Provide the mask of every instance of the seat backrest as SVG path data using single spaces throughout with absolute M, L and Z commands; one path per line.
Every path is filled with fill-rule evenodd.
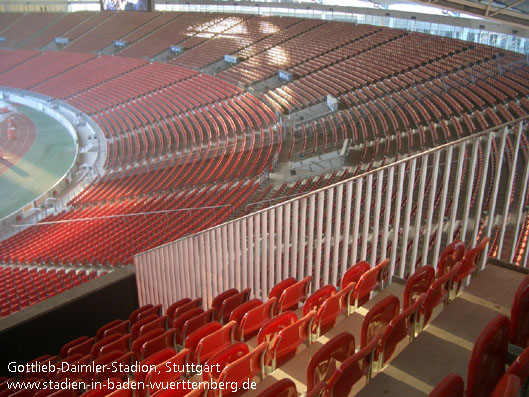
M 303 306 L 303 315 L 304 315 L 313 310 L 318 310 L 321 305 L 331 296 L 336 293 L 336 288 L 332 285 L 326 285 L 316 291 L 307 298 Z
M 143 360 L 139 363 L 138 370 L 134 374 L 134 380 L 138 382 L 143 382 L 148 372 L 147 369 L 157 365 L 166 361 L 170 358 L 174 356 L 177 352 L 172 348 L 167 348 L 159 351 L 154 354 Z
M 177 318 L 187 311 L 201 306 L 202 304 L 202 298 L 198 298 L 194 300 L 193 300 L 182 305 L 175 309 L 174 313 L 173 314 L 173 320 Z
M 114 351 L 118 351 L 124 354 L 130 350 L 130 334 L 126 334 L 124 335 L 120 335 L 119 339 L 117 339 L 101 347 L 99 351 L 99 357 L 107 353 Z
M 132 341 L 136 340 L 140 335 L 140 331 L 142 326 L 151 322 L 154 321 L 159 318 L 159 316 L 155 314 L 151 314 L 151 315 L 145 317 L 131 325 L 130 332 Z
M 175 348 L 175 343 L 174 339 L 175 333 L 174 329 L 170 329 L 144 343 L 140 351 L 139 359 L 144 359 L 157 352 L 165 348 Z M 145 334 L 148 335 L 149 333 Z
M 161 363 L 156 364 L 156 367 L 150 371 L 145 376 L 145 383 L 147 387 L 145 396 L 149 396 L 158 390 L 158 386 L 165 384 L 165 385 L 169 385 L 173 382 L 177 382 L 186 371 L 182 371 L 185 367 L 187 358 L 190 352 L 187 348 L 173 355 Z
M 198 364 L 204 364 L 209 359 L 229 345 L 233 343 L 234 339 L 234 330 L 236 326 L 236 322 L 230 322 L 223 327 L 203 337 L 199 342 L 195 350 L 194 361 Z
M 529 379 L 529 347 L 527 347 L 516 359 L 510 366 L 507 371 L 507 374 L 511 374 L 516 376 L 520 378 L 521 382 L 524 383 Z
M 472 351 L 468 366 L 467 386 L 466 397 L 488 396 L 492 393 L 496 385 L 504 374 L 507 355 L 509 328 L 509 319 L 503 315 L 498 315 L 483 329 L 475 343 Z
M 428 323 L 435 307 L 443 302 L 447 302 L 452 285 L 461 268 L 461 263 L 457 263 L 449 272 L 432 283 L 426 294 L 425 300 L 421 310 L 424 326 Z
M 103 337 L 105 337 L 109 336 L 113 334 L 126 334 L 130 333 L 130 322 L 131 321 L 127 320 L 119 323 L 112 327 L 108 328 L 104 330 Z
M 255 336 L 259 331 L 261 327 L 273 317 L 274 313 L 274 308 L 278 299 L 274 297 L 258 306 L 256 306 L 246 312 L 242 318 L 238 330 L 238 339 L 242 341 L 246 341 Z
M 429 394 L 428 397 L 464 397 L 464 382 L 460 375 L 454 374 L 450 374 L 442 379 Z
M 131 368 L 131 364 L 136 361 L 132 352 L 119 353 L 121 352 L 112 352 L 104 356 L 100 357 L 101 359 L 107 356 L 106 364 L 101 371 L 96 371 L 93 375 L 93 381 L 103 382 L 111 378 L 118 378 L 122 380 L 127 380 L 132 374 L 126 370 Z M 121 354 L 117 357 L 113 357 L 115 353 Z
M 297 281 L 294 277 L 290 277 L 284 280 L 283 280 L 277 284 L 270 290 L 269 295 L 269 299 L 274 298 L 278 300 L 285 289 L 297 283 Z
M 120 324 L 123 323 L 123 320 L 117 319 L 118 320 L 114 320 L 102 326 L 97 330 L 96 335 L 96 340 L 101 340 L 104 336 L 105 331 L 108 329 L 115 327 L 115 326 Z M 127 332 L 122 332 L 125 333 L 129 333 Z
M 224 368 L 229 364 L 248 354 L 250 350 L 247 344 L 242 342 L 237 342 L 226 347 L 221 351 L 207 361 L 206 364 L 207 368 L 211 369 L 210 373 L 205 371 L 203 373 L 203 380 L 208 382 L 212 379 L 218 381 L 220 375 Z
M 371 370 L 372 362 L 371 358 L 373 353 L 377 348 L 383 334 L 378 334 L 373 337 L 368 344 L 363 347 L 359 351 L 348 358 L 338 367 L 329 380 L 326 387 L 326 395 L 335 396 L 346 396 L 350 394 L 351 389 L 361 378 L 365 376 L 369 379 Z
M 387 271 L 387 267 L 389 263 L 389 259 L 385 259 L 373 268 L 364 273 L 356 284 L 354 289 L 351 295 L 351 301 L 348 303 L 351 305 L 355 304 L 358 306 L 362 305 L 369 300 L 371 291 L 374 291 L 380 287 L 382 279 L 384 278 Z
M 297 389 L 295 384 L 292 380 L 288 378 L 284 378 L 276 382 L 272 385 L 259 393 L 257 397 L 297 397 Z
M 219 377 L 219 382 L 232 385 L 236 384 L 239 391 L 242 389 L 244 382 L 252 380 L 255 376 L 259 374 L 264 378 L 264 358 L 268 344 L 266 343 L 262 343 L 242 357 L 228 364 L 222 371 Z M 230 391 L 234 391 L 234 387 L 230 385 Z M 222 395 L 228 394 L 223 391 Z
M 351 283 L 342 290 L 326 299 L 318 309 L 311 330 L 313 340 L 324 334 L 334 327 L 338 316 L 342 314 L 346 306 L 346 302 L 345 301 L 349 295 L 349 293 L 354 287 L 355 284 Z
M 184 342 L 185 348 L 190 350 L 190 354 L 189 361 L 191 362 L 195 362 L 195 356 L 194 358 L 195 351 L 201 339 L 206 336 L 222 328 L 222 325 L 218 322 L 214 321 L 206 324 L 189 334 Z
M 309 391 L 307 390 L 305 397 L 323 397 L 324 395 L 324 391 L 326 386 L 326 382 L 322 381 L 318 383 Z
M 519 377 L 512 375 L 505 374 L 500 380 L 491 395 L 491 397 L 518 397 L 521 387 L 522 383 Z M 527 395 L 525 392 L 523 395 Z
M 473 273 L 476 269 L 478 260 L 485 249 L 490 239 L 489 237 L 484 237 L 478 245 L 471 249 L 466 252 L 461 262 L 462 266 L 459 273 L 458 280 L 461 280 L 467 276 Z
M 138 314 L 136 318 L 136 322 L 141 321 L 142 319 L 147 317 L 153 314 L 160 316 L 162 311 L 162 306 L 163 305 L 159 304 L 144 310 L 139 313 Z
M 181 346 L 184 342 L 183 333 L 182 335 L 183 328 L 186 322 L 190 319 L 203 313 L 204 313 L 204 309 L 196 307 L 185 312 L 176 318 L 174 320 L 171 327 L 176 330 L 175 339 L 177 344 Z M 213 311 L 215 309 L 209 309 Z M 210 314 L 211 316 L 211 311 Z
M 137 338 L 136 340 L 132 341 L 131 351 L 134 353 L 136 358 L 140 361 L 144 359 L 141 355 L 141 351 L 144 344 L 149 341 L 161 335 L 165 332 L 162 328 L 158 328 L 147 333 Z
M 277 316 L 272 318 L 265 323 L 259 330 L 258 337 L 258 344 L 265 342 L 272 342 L 280 331 L 288 326 L 292 325 L 297 321 L 297 317 L 295 313 L 290 311 L 287 311 Z
M 524 348 L 529 347 L 529 276 L 526 276 L 519 285 L 516 291 L 511 308 L 510 344 L 511 343 Z
M 302 280 L 286 288 L 282 293 L 279 299 L 276 307 L 277 313 L 281 313 L 288 310 L 294 310 L 298 308 L 298 304 L 307 296 L 310 288 L 310 283 L 312 280 L 312 276 L 307 276 Z
M 424 266 L 416 271 L 406 282 L 403 297 L 403 309 L 405 309 L 416 300 L 417 297 L 423 293 L 426 293 L 431 285 L 435 280 L 435 271 L 432 266 Z
M 139 314 L 144 311 L 152 308 L 154 306 L 151 304 L 147 304 L 135 310 L 130 314 L 129 319 L 131 325 L 135 323 Z
M 240 325 L 245 314 L 252 309 L 262 305 L 262 301 L 258 298 L 254 298 L 243 303 L 233 310 L 230 315 L 229 321 L 237 321 L 238 326 L 235 332 L 235 340 L 241 340 L 241 332 Z
M 465 244 L 461 241 L 456 239 L 448 245 L 445 248 L 441 253 L 437 265 L 437 276 L 438 278 L 442 276 L 448 272 L 451 268 L 456 263 L 462 260 L 465 253 Z
M 232 295 L 224 300 L 221 305 L 218 315 L 218 319 L 222 324 L 226 324 L 229 320 L 231 314 L 233 310 L 240 306 L 248 300 L 251 290 L 249 287 L 236 294 Z
M 334 337 L 323 345 L 320 349 L 313 354 L 307 366 L 307 391 L 311 391 L 316 384 L 321 381 L 328 381 L 338 366 L 347 358 L 355 352 L 355 343 L 354 336 L 347 332 L 342 332 Z
M 85 382 L 89 375 L 90 374 L 74 369 L 80 368 L 92 361 L 92 357 L 90 355 L 86 355 L 75 361 L 70 362 L 70 366 L 68 366 L 64 372 L 62 368 L 58 370 L 55 377 L 55 381 L 58 381 L 62 379 L 68 379 L 71 381 L 83 379 Z
M 137 337 L 143 335 L 148 332 L 158 328 L 165 330 L 167 329 L 168 321 L 168 316 L 166 315 L 162 315 L 164 316 L 158 317 L 147 323 L 141 325 L 141 326 L 138 332 Z M 140 323 L 139 320 L 136 324 Z
M 215 321 L 219 321 L 220 317 L 220 310 L 223 303 L 226 299 L 230 297 L 239 293 L 239 291 L 235 288 L 231 288 L 221 293 L 214 298 L 213 299 L 211 303 L 210 307 L 215 309 Z
M 194 331 L 204 325 L 212 321 L 213 321 L 213 317 L 215 309 L 211 308 L 206 311 L 191 318 L 186 321 L 182 329 L 181 336 L 181 341 L 177 341 L 178 344 L 182 344 L 182 342 L 186 340 L 187 335 L 189 335 Z
M 89 336 L 82 336 L 80 337 L 75 339 L 63 345 L 60 350 L 60 355 L 63 359 L 67 357 L 68 355 L 68 350 L 72 347 L 84 342 L 91 338 L 87 337 Z M 93 340 L 92 344 L 95 343 L 95 338 L 91 339 Z
M 400 303 L 398 298 L 393 295 L 388 295 L 371 308 L 363 319 L 361 329 L 361 338 L 360 347 L 362 348 L 368 344 L 374 336 L 380 333 L 383 333 L 393 318 L 394 318 L 399 314 L 400 308 Z
M 104 346 L 121 338 L 122 335 L 118 334 L 113 334 L 95 343 L 91 346 L 90 352 L 89 352 L 91 356 L 95 359 L 100 356 L 99 355 L 100 349 Z
M 172 319 L 175 311 L 176 311 L 177 308 L 187 303 L 191 302 L 191 299 L 189 298 L 184 298 L 180 300 L 176 302 L 175 302 L 168 307 L 166 311 L 166 315 L 168 315 L 169 319 Z
M 382 353 L 383 357 L 382 363 L 386 363 L 391 357 L 395 350 L 398 343 L 407 337 L 411 338 L 414 332 L 414 326 L 419 314 L 420 308 L 423 304 L 426 297 L 426 293 L 422 293 L 412 305 L 405 309 L 390 321 L 389 325 L 386 329 L 382 338 L 379 351 Z
M 84 355 L 90 354 L 92 349 L 92 348 L 96 342 L 95 336 L 91 338 L 85 339 L 84 341 L 73 346 L 69 348 L 67 352 L 67 356 L 79 354 Z M 120 336 L 115 334 L 114 338 L 118 338 Z
M 342 277 L 341 284 L 341 289 L 345 288 L 349 284 L 353 282 L 356 283 L 359 281 L 361 276 L 366 272 L 370 270 L 370 264 L 365 261 L 361 261 L 348 268 Z
M 264 364 L 270 367 L 272 371 L 287 361 L 295 355 L 298 347 L 301 343 L 305 342 L 309 336 L 312 322 L 316 313 L 315 311 L 311 311 L 296 322 L 282 329 L 272 341 L 269 345 L 267 356 Z

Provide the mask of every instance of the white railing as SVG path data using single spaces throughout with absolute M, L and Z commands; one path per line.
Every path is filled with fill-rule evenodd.
M 486 235 L 492 238 L 487 248 L 495 257 L 511 262 L 515 255 L 516 243 L 526 227 L 529 168 L 527 140 L 528 130 L 528 117 L 431 149 L 331 186 L 271 207 L 134 256 L 140 304 L 161 303 L 165 307 L 183 297 L 203 297 L 206 307 L 218 293 L 233 287 L 240 289 L 250 287 L 255 296 L 264 299 L 271 287 L 284 278 L 292 276 L 301 279 L 310 273 L 313 277 L 312 289 L 330 283 L 336 284 L 348 267 L 360 260 L 368 260 L 372 266 L 382 258 L 390 258 L 390 274 L 406 279 L 417 267 L 436 263 L 443 247 L 456 237 L 471 245 Z M 523 264 L 527 267 L 527 252 Z

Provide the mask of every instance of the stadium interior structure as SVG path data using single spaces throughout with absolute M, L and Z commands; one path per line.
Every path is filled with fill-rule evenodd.
M 222 2 L 205 1 L 152 3 L 152 12 L 99 11 L 99 1 L 19 1 L 0 3 L 0 92 L 2 103 L 17 103 L 37 109 L 63 123 L 77 144 L 76 161 L 52 189 L 0 221 L 0 337 L 3 351 L 0 396 L 195 396 L 238 395 L 231 388 L 212 390 L 212 382 L 228 382 L 249 396 L 493 396 L 527 395 L 529 372 L 529 131 L 529 25 L 526 0 L 503 3 L 454 0 L 430 3 L 446 10 L 428 13 L 399 9 L 397 2 L 351 4 Z M 162 371 L 167 363 L 220 365 L 218 372 Z M 16 121 L 8 117 L 0 123 L 3 152 L 16 140 Z M 10 371 L 7 362 L 33 363 L 37 370 Z M 38 387 L 49 381 L 71 383 L 60 390 Z M 89 367 L 121 363 L 119 372 Z M 181 385 L 179 390 L 163 390 L 159 381 Z M 256 381 L 256 390 L 241 390 L 246 380 Z M 185 390 L 187 379 L 201 386 Z

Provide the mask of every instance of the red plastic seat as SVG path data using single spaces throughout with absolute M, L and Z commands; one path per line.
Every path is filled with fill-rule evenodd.
M 475 342 L 468 365 L 467 385 L 466 396 L 470 397 L 487 396 L 491 394 L 500 379 L 504 375 L 507 355 L 509 330 L 509 319 L 503 315 L 497 315 L 482 331 Z
M 130 322 L 131 321 L 127 320 L 116 324 L 112 327 L 106 328 L 103 332 L 103 338 L 109 336 L 113 334 L 126 334 L 130 333 Z
M 343 313 L 346 306 L 346 300 L 350 290 L 354 288 L 354 284 L 350 284 L 339 292 L 327 298 L 318 309 L 312 325 L 311 334 L 311 340 L 314 341 L 334 327 L 338 317 Z
M 308 297 L 307 298 L 303 306 L 303 315 L 304 315 L 313 310 L 318 310 L 323 304 L 327 299 L 336 293 L 336 288 L 332 285 L 326 285 L 315 292 Z
M 141 328 L 142 326 L 151 322 L 154 321 L 160 317 L 156 314 L 152 314 L 148 316 L 143 318 L 135 323 L 131 326 L 131 330 L 130 332 L 132 341 L 136 340 L 140 335 Z
M 109 343 L 100 347 L 98 355 L 101 356 L 108 353 L 114 351 L 118 351 L 124 354 L 130 350 L 130 335 L 128 334 L 125 335 L 117 334 L 121 337 Z
M 155 366 L 166 361 L 172 357 L 176 354 L 175 350 L 171 348 L 167 348 L 159 351 L 147 358 L 141 361 L 139 368 L 134 374 L 134 380 L 138 382 L 144 382 L 146 376 L 148 372 L 147 369 L 154 365 Z
M 115 378 L 111 378 L 99 385 L 99 387 L 90 390 L 82 394 L 81 396 L 86 397 L 103 397 L 115 391 L 120 384 L 123 383 L 120 379 Z
M 429 394 L 428 397 L 464 397 L 464 382 L 460 375 L 454 374 L 450 374 L 442 379 Z
M 297 397 L 297 389 L 294 382 L 291 379 L 285 378 L 276 382 L 272 385 L 266 389 L 259 393 L 258 397 Z
M 151 395 L 159 389 L 155 386 L 163 383 L 167 384 L 178 381 L 185 372 L 181 369 L 185 369 L 185 365 L 190 352 L 187 348 L 175 354 L 164 361 L 156 365 L 156 368 L 148 372 L 145 376 L 145 383 L 147 387 L 143 395 L 147 396 Z
M 217 331 L 223 327 L 219 322 L 211 322 L 204 325 L 198 329 L 189 334 L 184 342 L 185 344 L 185 348 L 190 350 L 191 352 L 189 359 L 190 362 L 195 362 L 195 356 L 194 358 L 195 351 L 201 339 L 206 336 L 212 333 Z
M 380 368 L 390 359 L 394 352 L 398 343 L 407 337 L 409 337 L 411 342 L 415 333 L 415 326 L 419 316 L 420 308 L 423 304 L 427 294 L 422 293 L 413 304 L 404 310 L 390 321 L 389 325 L 384 332 L 375 360 L 377 360 Z
M 259 333 L 258 338 L 258 343 L 260 344 L 265 341 L 273 335 L 272 339 L 270 339 L 268 351 L 266 356 L 265 363 L 268 372 L 272 372 L 295 355 L 299 345 L 308 339 L 310 333 L 311 323 L 316 315 L 315 311 L 312 311 L 300 319 L 289 325 L 274 329 L 274 323 L 275 318 L 270 321 L 273 327 L 266 327 L 270 323 L 265 324 Z M 260 335 L 264 328 L 266 331 L 267 335 Z
M 135 322 L 138 322 L 142 320 L 142 319 L 154 314 L 154 315 L 161 316 L 162 306 L 163 305 L 159 304 L 150 308 L 147 308 L 141 311 L 137 314 Z M 131 323 L 132 325 L 132 320 Z
M 426 293 L 431 285 L 435 280 L 435 271 L 433 267 L 429 266 L 424 266 L 416 271 L 406 282 L 403 297 L 403 310 L 410 306 L 416 299 L 420 294 Z
M 330 378 L 338 366 L 355 352 L 355 343 L 354 336 L 347 332 L 342 332 L 330 340 L 312 355 L 307 367 L 307 391 L 311 391 L 317 383 L 323 381 L 327 382 Z
M 248 300 L 250 293 L 251 289 L 247 288 L 242 291 L 228 297 L 223 301 L 218 312 L 216 317 L 217 321 L 221 322 L 221 324 L 226 324 L 229 320 L 232 311 L 241 305 Z
M 349 294 L 347 299 L 348 311 L 349 314 L 353 313 L 357 308 L 367 302 L 370 298 L 372 292 L 383 286 L 384 281 L 387 277 L 389 259 L 385 259 L 373 268 L 367 271 L 362 275 Z
M 490 239 L 489 237 L 485 237 L 477 246 L 467 251 L 464 256 L 461 262 L 462 264 L 461 268 L 457 275 L 457 279 L 459 286 L 463 279 L 472 274 L 476 271 L 477 267 L 477 263 L 481 255 L 485 249 Z
M 84 342 L 90 339 L 92 340 L 92 344 L 95 343 L 95 339 L 91 338 L 87 336 L 82 336 L 80 337 L 75 339 L 69 342 L 62 346 L 60 350 L 60 354 L 61 358 L 66 358 L 68 355 L 68 350 L 72 347 Z
M 206 324 L 213 321 L 214 309 L 212 308 L 187 320 L 184 325 L 182 329 L 181 336 L 181 341 L 185 341 L 186 337 L 197 329 Z
M 326 383 L 327 382 L 321 381 L 312 388 L 312 390 L 308 391 L 307 392 L 305 397 L 321 397 L 323 396 L 326 385 Z
M 266 302 L 258 306 L 252 308 L 245 313 L 240 322 L 237 333 L 239 338 L 238 339 L 244 342 L 255 336 L 263 325 L 273 317 L 274 313 L 274 307 L 277 301 L 276 297 L 272 297 Z
M 372 354 L 377 348 L 383 334 L 378 334 L 373 337 L 368 344 L 361 348 L 359 352 L 349 357 L 338 367 L 329 380 L 326 387 L 324 396 L 346 396 L 350 393 L 351 389 L 362 377 L 366 376 L 366 382 L 370 380 L 372 369 Z
M 393 295 L 388 295 L 372 307 L 365 316 L 362 322 L 360 347 L 362 348 L 368 344 L 371 340 L 374 337 L 378 334 L 382 334 L 393 319 L 399 314 L 400 308 L 400 303 L 398 298 Z
M 182 305 L 175 309 L 173 316 L 173 320 L 177 318 L 188 311 L 201 306 L 202 304 L 202 298 L 198 298 L 196 299 L 188 302 Z
M 122 335 L 118 334 L 113 334 L 93 344 L 90 350 L 90 354 L 94 360 L 95 359 L 101 354 L 99 354 L 102 347 L 121 338 Z
M 514 375 L 505 374 L 500 380 L 491 395 L 491 397 L 517 397 L 519 394 L 522 382 L 521 382 L 520 378 Z
M 203 364 L 210 358 L 234 342 L 234 331 L 236 326 L 236 322 L 230 322 L 223 327 L 203 337 L 198 343 L 193 356 L 193 361 L 199 364 Z
M 136 338 L 141 336 L 152 330 L 157 329 L 161 329 L 166 330 L 168 323 L 168 315 L 163 315 L 165 316 L 158 317 L 148 322 L 144 323 L 140 320 L 134 325 L 141 324 L 137 333 L 137 337 Z M 148 316 L 144 317 L 149 319 L 152 317 Z
M 462 265 L 458 262 L 449 272 L 432 283 L 426 294 L 426 298 L 421 309 L 422 319 L 421 317 L 422 327 L 424 327 L 428 323 L 435 307 L 443 302 L 444 302 L 445 306 L 448 302 L 451 289 L 457 274 Z
M 183 328 L 187 320 L 204 313 L 204 309 L 196 307 L 192 309 L 187 311 L 176 318 L 174 320 L 171 327 L 176 330 L 175 338 L 177 345 L 183 345 L 184 339 L 182 333 Z M 215 309 L 210 309 L 212 314 Z
M 189 298 L 184 298 L 180 300 L 176 302 L 175 302 L 168 307 L 166 311 L 166 315 L 168 315 L 169 319 L 172 319 L 175 311 L 176 311 L 177 308 L 187 303 L 191 302 L 191 299 Z
M 80 380 L 86 381 L 88 377 L 88 373 L 73 370 L 73 368 L 78 368 L 92 361 L 92 357 L 89 355 L 85 355 L 79 359 L 70 363 L 71 365 L 67 370 L 63 371 L 60 368 L 57 372 L 55 378 L 55 382 L 64 379 L 68 379 L 73 382 L 73 381 Z
M 212 378 L 216 381 L 219 377 L 223 369 L 230 363 L 235 361 L 244 356 L 250 352 L 248 345 L 242 342 L 237 342 L 233 344 L 228 346 L 207 361 L 206 365 L 210 368 L 215 370 L 212 372 L 203 372 L 203 380 L 209 382 Z
M 465 246 L 463 242 L 456 239 L 446 247 L 441 253 L 438 261 L 437 268 L 437 276 L 438 278 L 444 275 L 458 262 L 460 262 L 465 254 Z
M 511 308 L 510 343 L 525 348 L 529 346 L 529 276 L 527 276 L 521 282 L 516 291 Z
M 73 346 L 68 349 L 66 357 L 67 356 L 79 354 L 84 355 L 90 354 L 92 348 L 96 342 L 95 336 L 91 338 L 85 339 L 84 341 Z M 115 338 L 119 337 L 119 335 L 116 335 Z
M 217 390 L 209 390 L 208 395 L 214 396 L 237 395 L 245 391 L 242 386 L 246 382 L 251 382 L 254 377 L 258 375 L 264 378 L 264 357 L 266 353 L 267 343 L 263 343 L 252 350 L 237 359 L 238 354 L 234 354 L 228 348 L 211 360 L 211 364 L 219 363 L 221 368 L 223 367 L 222 371 L 216 379 L 217 383 L 222 382 L 225 384 L 230 384 L 230 388 L 221 391 Z M 240 352 L 245 350 L 239 346 Z M 235 390 L 234 384 L 236 384 L 238 390 Z M 242 341 L 236 345 L 242 344 Z
M 290 310 L 295 310 L 298 308 L 298 304 L 307 296 L 310 288 L 310 283 L 312 280 L 312 276 L 307 276 L 302 280 L 293 284 L 291 284 L 285 288 L 281 290 L 280 296 L 278 298 L 277 305 L 275 306 L 275 310 L 276 314 L 282 313 L 282 312 Z M 281 286 L 283 282 L 275 286 L 270 293 L 269 298 L 276 297 L 275 295 L 280 291 L 275 290 L 280 284 Z M 288 279 L 290 284 L 291 279 Z
M 370 270 L 370 266 L 368 262 L 364 261 L 360 261 L 346 270 L 346 271 L 342 277 L 341 284 L 341 289 L 344 289 L 348 285 L 352 283 L 357 283 L 360 279 L 362 275 L 366 272 Z
M 138 354 L 138 359 L 142 360 L 157 352 L 166 348 L 175 348 L 175 344 L 174 339 L 175 331 L 172 329 L 170 329 L 156 336 L 151 336 L 151 338 L 142 344 L 139 355 Z M 150 333 L 144 334 L 149 335 Z
M 103 339 L 104 334 L 107 329 L 110 329 L 124 322 L 123 321 L 123 320 L 116 319 L 118 320 L 114 320 L 102 326 L 97 330 L 96 335 L 96 339 L 99 340 Z M 127 333 L 129 332 L 125 332 L 123 333 Z
M 240 305 L 231 312 L 230 316 L 229 321 L 233 321 L 237 322 L 238 326 L 235 332 L 235 339 L 240 341 L 240 325 L 243 318 L 246 313 L 252 309 L 262 305 L 262 301 L 257 298 L 249 300 Z
M 135 310 L 130 314 L 129 319 L 131 325 L 135 323 L 137 321 L 138 315 L 142 312 L 150 309 L 154 307 L 153 306 L 152 304 L 147 304 Z
M 219 321 L 220 323 L 219 319 L 221 307 L 224 301 L 228 298 L 239 293 L 239 291 L 235 288 L 231 288 L 221 293 L 214 298 L 213 299 L 210 306 L 211 308 L 215 309 L 215 315 L 214 317 L 215 321 Z
M 111 378 L 118 378 L 124 381 L 128 379 L 132 374 L 126 371 L 125 368 L 130 368 L 131 364 L 135 362 L 133 352 L 128 352 L 122 353 L 118 351 L 112 351 L 94 360 L 94 367 L 97 365 L 105 365 L 102 371 L 97 371 L 92 374 L 92 380 L 99 382 L 103 382 Z
M 529 347 L 522 352 L 510 366 L 505 374 L 514 375 L 520 378 L 522 384 L 529 380 Z

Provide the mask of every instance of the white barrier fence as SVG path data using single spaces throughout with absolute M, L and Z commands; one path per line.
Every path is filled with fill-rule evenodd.
M 491 237 L 487 250 L 493 257 L 527 266 L 528 249 L 520 257 L 519 242 L 527 235 L 529 162 L 528 117 L 423 152 L 325 188 L 134 256 L 140 304 L 161 303 L 166 308 L 172 303 L 185 297 L 193 298 L 202 297 L 206 307 L 218 293 L 233 287 L 240 289 L 250 287 L 255 297 L 265 299 L 270 289 L 280 280 L 292 276 L 299 280 L 308 275 L 313 275 L 312 291 L 329 283 L 337 285 L 344 271 L 360 260 L 368 260 L 372 266 L 384 257 L 390 258 L 390 274 L 405 279 L 418 268 L 427 264 L 436 264 L 442 249 L 456 237 L 472 246 L 485 235 Z

